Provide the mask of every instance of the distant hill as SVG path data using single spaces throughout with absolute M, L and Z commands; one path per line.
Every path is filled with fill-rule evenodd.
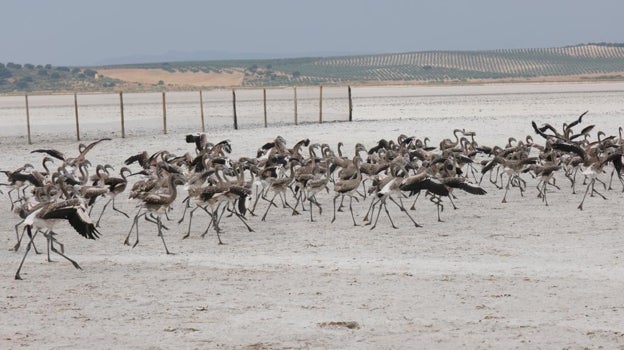
M 127 56 L 104 58 L 94 64 L 97 66 L 106 66 L 130 64 L 159 63 L 163 62 L 198 61 L 232 60 L 269 59 L 275 58 L 276 54 L 257 52 L 234 52 L 213 50 L 183 51 L 170 50 L 166 52 L 158 54 L 133 55 Z M 314 53 L 292 54 L 294 53 L 279 55 L 280 58 L 311 57 L 320 57 L 343 56 L 348 54 L 344 52 L 314 52 Z
M 0 93 L 18 93 L 26 91 L 64 91 L 163 90 L 177 90 L 202 87 L 288 86 L 327 84 L 448 83 L 495 81 L 577 80 L 624 80 L 624 44 L 592 43 L 553 48 L 511 49 L 483 51 L 435 51 L 353 56 L 199 61 L 150 63 L 92 67 L 60 67 L 24 65 L 12 63 L 0 64 Z

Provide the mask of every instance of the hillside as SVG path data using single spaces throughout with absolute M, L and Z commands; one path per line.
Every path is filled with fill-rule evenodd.
M 435 51 L 356 56 L 308 58 L 174 62 L 93 67 L 60 67 L 23 65 L 12 63 L 0 64 L 0 93 L 18 93 L 28 91 L 93 91 L 132 90 L 178 90 L 191 88 L 314 85 L 323 84 L 370 83 L 376 84 L 397 83 L 445 83 L 518 80 L 522 81 L 541 80 L 624 80 L 624 44 L 598 43 L 552 48 L 493 50 L 489 51 Z

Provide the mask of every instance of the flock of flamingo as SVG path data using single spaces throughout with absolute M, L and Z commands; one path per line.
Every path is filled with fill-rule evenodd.
M 281 135 L 261 146 L 254 156 L 231 159 L 232 144 L 229 140 L 212 144 L 205 133 L 186 136 L 186 142 L 195 144 L 194 151 L 178 156 L 164 150 L 151 154 L 145 151 L 127 158 L 117 177 L 111 165 L 94 165 L 87 158 L 89 151 L 108 139 L 102 139 L 88 145 L 80 144 L 77 157 L 69 157 L 54 149 L 38 149 L 31 152 L 44 154 L 41 170 L 28 163 L 14 170 L 4 170 L 11 208 L 21 219 L 15 226 L 17 241 L 13 249 L 18 252 L 25 233 L 29 239 L 14 279 L 21 279 L 20 272 L 31 247 L 38 253 L 33 240 L 40 231 L 46 239 L 47 257 L 50 262 L 50 251 L 64 257 L 80 270 L 78 263 L 67 256 L 54 230 L 60 222 L 66 221 L 82 236 L 88 239 L 98 239 L 100 223 L 110 203 L 112 210 L 130 219 L 130 215 L 115 206 L 115 199 L 122 194 L 135 203 L 137 210 L 129 224 L 130 228 L 124 243 L 135 247 L 139 242 L 139 219 L 155 224 L 166 253 L 170 254 L 163 232 L 169 229 L 163 222 L 163 215 L 167 219 L 182 185 L 184 211 L 177 223 L 181 224 L 188 216 L 188 225 L 182 239 L 190 236 L 194 213 L 200 209 L 211 219 L 204 225 L 203 238 L 212 227 L 221 245 L 221 223 L 224 218 L 236 218 L 251 232 L 248 216 L 259 216 L 264 222 L 273 207 L 295 216 L 308 210 L 310 222 L 315 220 L 315 212 L 322 216 L 323 208 L 316 197 L 330 192 L 333 204 L 332 224 L 336 219 L 336 211 L 342 212 L 346 196 L 353 225 L 358 225 L 353 212 L 353 201 L 370 198 L 363 224 L 375 229 L 383 208 L 393 228 L 397 228 L 386 204 L 391 203 L 417 227 L 421 225 L 410 215 L 420 194 L 436 206 L 438 222 L 446 199 L 455 208 L 453 191 L 460 190 L 473 195 L 486 195 L 481 183 L 485 179 L 504 191 L 502 202 L 506 202 L 508 190 L 517 188 L 523 196 L 529 177 L 537 180 L 537 196 L 548 206 L 547 192 L 559 189 L 554 174 L 563 172 L 575 194 L 578 178 L 587 186 L 578 208 L 582 210 L 587 195 L 605 197 L 597 183 L 605 190 L 611 189 L 614 173 L 624 188 L 624 180 L 621 175 L 624 146 L 621 126 L 617 137 L 598 130 L 595 141 L 590 135 L 596 126 L 590 125 L 578 130 L 586 113 L 559 128 L 546 124 L 539 126 L 532 121 L 536 142 L 531 135 L 520 141 L 510 138 L 507 145 L 490 147 L 477 144 L 474 131 L 454 129 L 454 139 L 444 139 L 436 146 L 429 145 L 430 140 L 401 135 L 395 140 L 382 139 L 369 149 L 359 142 L 352 157 L 343 156 L 342 143 L 334 150 L 327 144 L 314 143 L 307 139 L 299 141 L 290 149 Z M 95 203 L 105 202 L 95 220 L 91 220 Z M 415 198 L 409 210 L 402 201 L 409 197 Z M 58 163 L 57 170 L 50 169 L 49 165 Z M 263 205 L 263 213 L 255 212 Z

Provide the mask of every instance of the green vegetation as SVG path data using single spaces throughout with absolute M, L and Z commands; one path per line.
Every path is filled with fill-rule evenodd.
M 31 64 L 0 63 L 0 93 L 31 91 L 109 91 L 123 87 L 124 82 L 96 75 L 99 68 L 127 68 L 160 69 L 170 72 L 217 73 L 244 73 L 243 86 L 278 86 L 329 84 L 343 84 L 357 82 L 463 82 L 484 79 L 519 79 L 543 76 L 549 77 L 583 75 L 586 80 L 591 73 L 598 79 L 620 79 L 624 70 L 624 43 L 592 43 L 565 47 L 482 51 L 434 51 L 373 55 L 334 57 L 314 57 L 289 59 L 234 60 L 183 62 L 169 62 L 145 64 L 136 64 L 86 68 L 70 67 L 35 66 Z M 144 89 L 149 87 L 138 85 Z
M 39 65 L 37 66 L 27 63 L 23 65 L 10 62 L 5 64 L 0 63 L 0 93 L 10 93 L 40 91 L 106 91 L 110 90 L 117 84 L 121 83 L 120 81 L 98 76 L 96 70 L 92 69 L 84 69 L 76 67 L 72 68 L 63 66 L 55 67 L 49 64 L 43 66 Z

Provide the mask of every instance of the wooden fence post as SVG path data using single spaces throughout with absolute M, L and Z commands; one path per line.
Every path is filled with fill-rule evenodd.
M 124 111 L 123 96 L 123 92 L 121 91 L 119 92 L 120 102 L 120 106 L 121 126 L 121 132 L 122 138 L 125 138 L 125 124 Z
M 166 100 L 165 93 L 163 90 L 162 94 L 162 98 L 163 116 L 163 134 L 167 134 L 167 127 L 166 108 Z
M 238 130 L 237 116 L 236 107 L 236 96 L 235 91 L 236 90 L 232 89 L 233 99 L 233 110 L 234 128 L 236 130 Z
M 298 118 L 297 101 L 297 90 L 295 86 L 294 89 L 294 122 L 296 126 L 298 123 Z
M 199 91 L 200 99 L 200 103 L 201 121 L 201 128 L 202 132 L 205 132 L 205 125 L 204 114 L 203 101 L 203 97 L 202 90 Z
M 351 88 L 352 87 L 348 86 L 348 94 L 349 112 L 348 116 L 350 123 L 352 120 L 352 112 L 353 108 L 352 101 L 352 95 Z
M 322 116 L 322 109 L 323 91 L 323 87 L 324 86 L 320 85 L 319 94 L 319 123 L 320 125 L 323 121 Z
M 264 116 L 264 127 L 267 128 L 267 107 L 266 92 L 266 88 L 264 88 L 263 91 L 263 98 Z
M 25 100 L 26 116 L 27 132 L 27 136 L 28 144 L 32 144 L 31 138 L 30 121 L 29 109 L 28 94 L 25 94 Z
M 79 121 L 78 106 L 77 99 L 77 95 L 78 94 L 74 93 L 74 103 L 75 115 L 76 131 L 77 141 L 80 141 L 80 136 Z

